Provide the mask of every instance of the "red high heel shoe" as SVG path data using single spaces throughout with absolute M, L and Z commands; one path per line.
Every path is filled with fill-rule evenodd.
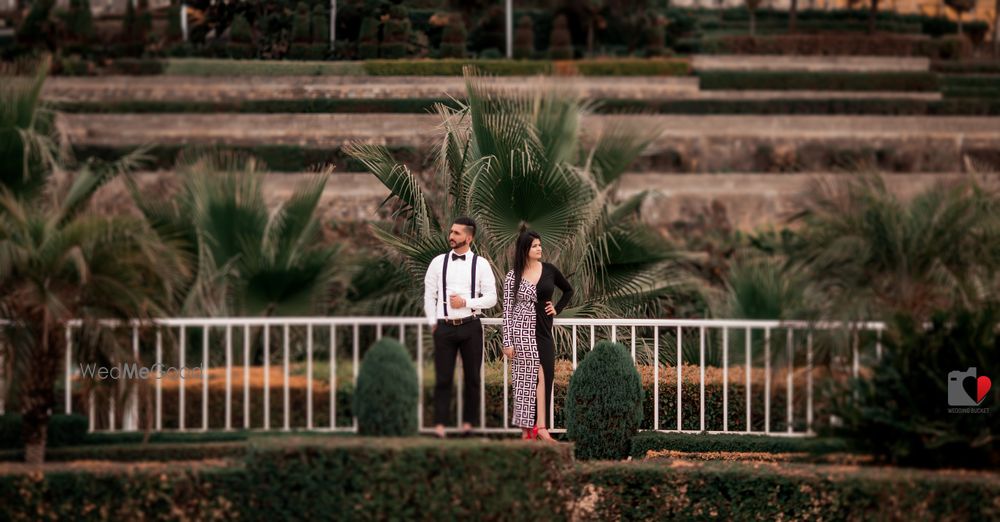
M 523 429 L 521 439 L 524 440 L 534 440 L 537 438 L 538 428 L 534 427 L 535 428 L 527 428 Z
M 553 443 L 558 444 L 558 441 L 553 438 L 549 433 L 546 428 L 535 427 L 534 430 L 536 439 L 548 443 Z M 540 433 L 544 435 L 539 436 Z M 542 430 L 541 432 L 538 430 Z

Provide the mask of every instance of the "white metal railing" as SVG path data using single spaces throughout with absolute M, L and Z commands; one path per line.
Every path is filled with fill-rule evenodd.
M 430 360 L 429 329 L 424 318 L 356 317 L 302 317 L 294 318 L 173 318 L 144 322 L 108 322 L 104 324 L 130 336 L 132 362 L 153 363 L 151 397 L 140 401 L 138 386 L 125 391 L 122 380 L 104 388 L 100 399 L 92 386 L 84 403 L 75 397 L 88 415 L 91 431 L 138 430 L 144 417 L 152 431 L 225 430 L 294 430 L 357 431 L 356 419 L 338 423 L 338 364 L 351 364 L 350 379 L 355 383 L 363 350 L 388 331 L 415 356 L 419 387 L 417 412 L 421 431 L 429 431 L 424 421 L 424 363 Z M 557 361 L 566 361 L 574 371 L 580 359 L 601 340 L 622 341 L 640 368 L 652 372 L 652 418 L 646 427 L 657 431 L 762 434 L 793 436 L 812 435 L 814 426 L 814 376 L 817 368 L 843 367 L 849 375 L 857 376 L 863 367 L 881 357 L 881 333 L 885 326 L 878 322 L 854 323 L 751 320 L 593 319 L 556 319 L 555 326 Z M 164 369 L 176 363 L 181 370 L 191 364 L 190 354 L 200 363 L 200 416 L 187 410 L 189 388 L 181 377 L 177 382 L 176 411 L 164 412 Z M 79 360 L 78 332 L 83 325 L 79 321 L 67 324 L 63 400 L 65 413 L 73 413 L 75 393 L 83 390 L 86 379 L 80 374 L 87 362 Z M 485 356 L 481 372 L 479 418 L 472 421 L 479 433 L 518 432 L 509 425 L 510 387 L 508 360 L 490 362 L 503 371 L 502 419 L 487 420 L 486 363 Z M 706 411 L 707 370 L 722 372 L 721 422 Z M 305 414 L 293 423 L 290 384 L 292 370 L 306 373 Z M 316 364 L 327 364 L 328 400 L 326 411 L 316 411 Z M 272 422 L 272 363 L 280 360 L 280 418 Z M 260 413 L 255 416 L 250 373 L 261 372 L 263 381 Z M 211 368 L 222 368 L 224 384 L 221 403 L 210 394 Z M 501 319 L 482 319 L 487 344 L 498 342 Z M 457 424 L 462 424 L 462 378 L 456 375 Z M 566 431 L 555 423 L 555 392 L 548 408 L 548 425 L 553 432 Z M 823 343 L 824 363 L 815 364 L 816 341 Z M 774 372 L 784 371 L 784 382 L 774 383 Z M 212 420 L 210 413 L 221 408 L 221 419 Z M 744 368 L 731 379 L 731 366 Z M 742 400 L 731 401 L 732 392 L 742 393 Z M 697 372 L 696 387 L 692 384 L 689 372 Z M 316 422 L 318 412 L 328 417 L 323 423 Z M 234 367 L 242 367 L 242 375 L 234 375 Z M 119 407 L 115 397 L 125 400 Z M 257 352 L 260 364 L 253 363 Z

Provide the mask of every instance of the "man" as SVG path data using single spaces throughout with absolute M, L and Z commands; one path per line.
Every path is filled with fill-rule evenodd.
M 476 224 L 471 218 L 461 217 L 454 220 L 449 233 L 450 252 L 435 257 L 431 262 L 426 273 L 424 302 L 425 314 L 433 332 L 436 380 L 434 402 L 435 434 L 440 438 L 444 438 L 452 391 L 457 353 L 461 356 L 464 375 L 463 431 L 468 434 L 472 428 L 471 421 L 479 416 L 480 370 L 483 354 L 483 334 L 479 316 L 481 311 L 496 306 L 497 297 L 494 274 L 489 262 L 471 251 L 471 244 L 476 234 Z

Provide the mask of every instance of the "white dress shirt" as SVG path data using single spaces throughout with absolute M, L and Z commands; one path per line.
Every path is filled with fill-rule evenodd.
M 439 255 L 432 260 L 428 267 L 425 277 L 424 310 L 429 325 L 435 325 L 438 319 L 460 319 L 473 315 L 474 311 L 479 311 L 493 307 L 497 302 L 497 295 L 495 279 L 492 268 L 487 260 L 477 256 L 476 277 L 476 293 L 483 296 L 471 296 L 471 264 L 474 253 L 470 250 L 465 253 L 465 259 L 449 259 L 447 270 L 447 295 L 442 295 L 444 290 L 441 279 L 443 264 L 445 256 L 451 256 L 454 251 Z M 450 304 L 450 295 L 457 295 L 465 299 L 466 303 L 464 308 L 453 308 Z M 447 316 L 442 304 L 447 303 Z

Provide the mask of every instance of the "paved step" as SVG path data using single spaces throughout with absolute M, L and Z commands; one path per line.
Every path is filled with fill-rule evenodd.
M 695 55 L 692 59 L 692 67 L 697 71 L 735 70 L 742 71 L 800 71 L 823 72 L 927 72 L 930 68 L 929 58 L 911 57 L 843 56 L 811 56 L 735 55 Z
M 644 220 L 655 226 L 662 227 L 678 221 L 689 221 L 709 212 L 715 214 L 722 212 L 735 228 L 750 229 L 781 224 L 796 207 L 796 200 L 818 182 L 834 183 L 849 176 L 841 173 L 762 174 L 757 173 L 715 174 L 631 173 L 622 177 L 619 194 L 626 197 L 641 191 L 651 191 L 641 211 Z M 320 211 L 325 222 L 354 223 L 387 217 L 386 212 L 378 207 L 390 193 L 375 177 L 367 173 L 335 173 L 331 177 L 320 203 Z M 925 174 L 884 174 L 888 187 L 902 197 L 908 198 L 940 182 L 951 182 L 963 179 L 968 174 L 952 173 L 929 173 Z M 273 207 L 288 198 L 298 185 L 316 175 L 307 173 L 275 173 L 264 175 L 265 200 Z M 106 210 L 128 208 L 132 205 L 121 182 L 113 182 L 98 202 L 99 208 Z M 143 187 L 161 189 L 174 178 L 173 172 L 146 172 L 135 176 Z
M 636 167 L 646 171 L 664 170 L 686 172 L 823 171 L 856 159 L 875 158 L 885 170 L 919 172 L 963 171 L 963 157 L 1000 152 L 1000 117 L 835 116 L 683 115 L 596 115 L 585 118 L 581 127 L 594 136 L 607 124 L 622 122 L 661 131 L 647 153 L 650 163 Z M 251 147 L 255 145 L 287 145 L 336 149 L 354 140 L 396 147 L 426 147 L 435 143 L 439 135 L 438 116 L 414 114 L 232 114 L 223 116 L 207 114 L 123 114 L 101 115 L 60 115 L 58 123 L 72 144 L 127 147 L 148 144 L 194 145 L 221 144 Z

